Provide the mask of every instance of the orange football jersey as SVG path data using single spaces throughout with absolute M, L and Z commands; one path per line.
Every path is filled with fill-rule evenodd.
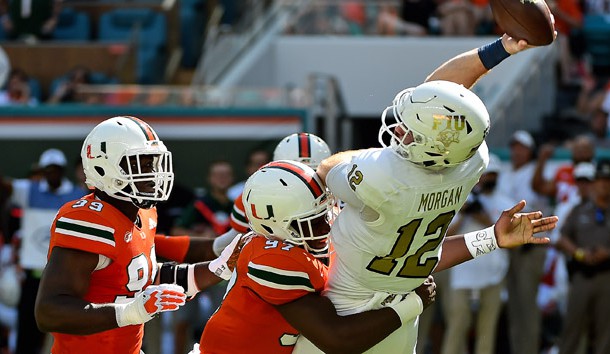
M 111 260 L 109 265 L 92 273 L 88 292 L 85 296 L 85 300 L 95 303 L 117 303 L 129 301 L 151 283 L 155 276 L 157 269 L 154 245 L 154 237 L 156 232 L 157 214 L 155 209 L 146 210 L 142 209 L 138 212 L 142 227 L 138 227 L 122 213 L 111 205 L 94 198 L 92 193 L 81 199 L 65 204 L 59 211 L 51 227 L 51 237 L 49 251 L 49 257 L 54 247 L 61 247 L 75 249 L 106 256 Z M 53 354 L 85 353 L 89 354 L 106 353 L 138 354 L 142 343 L 143 325 L 133 325 L 89 335 L 73 335 L 58 333 L 52 333 L 55 339 L 52 349 Z
M 269 240 L 261 236 L 255 236 L 242 248 L 235 271 L 238 273 L 231 278 L 225 298 L 217 311 L 206 324 L 200 343 L 200 351 L 205 354 L 226 353 L 273 354 L 291 353 L 299 335 L 298 331 L 291 326 L 274 307 L 293 301 L 310 293 L 319 292 L 323 289 L 327 275 L 327 267 L 300 247 L 278 241 Z
M 242 199 L 242 193 L 234 201 L 233 209 L 230 218 L 230 226 L 235 230 L 240 233 L 244 234 L 249 231 L 249 224 L 247 216 L 245 214 L 245 208 Z

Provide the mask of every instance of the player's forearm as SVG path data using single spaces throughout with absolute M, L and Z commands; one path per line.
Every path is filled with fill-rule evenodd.
M 221 282 L 223 279 L 211 272 L 209 268 L 209 262 L 205 262 L 203 263 L 199 263 L 195 264 L 195 268 L 194 269 L 195 273 L 195 277 L 197 288 L 201 291 L 206 289 Z
M 118 327 L 115 310 L 113 304 L 93 304 L 80 299 L 63 295 L 56 295 L 46 299 L 38 299 L 35 308 L 35 317 L 39 329 L 44 332 L 54 332 L 81 335 L 85 335 L 97 333 Z
M 217 257 L 214 253 L 213 248 L 214 239 L 209 238 L 197 237 L 191 237 L 189 247 L 184 259 L 184 262 L 188 263 L 192 263 L 208 261 L 215 259 Z
M 434 271 L 435 273 L 447 269 L 464 262 L 469 260 L 473 258 L 465 243 L 464 235 L 455 235 L 453 236 L 447 236 L 443 242 L 442 253 L 438 264 Z
M 384 339 L 401 325 L 401 321 L 394 309 L 386 308 L 375 311 L 364 312 L 346 316 L 338 315 L 334 306 L 328 298 L 315 294 L 309 294 L 292 302 L 276 307 L 283 317 L 304 336 L 316 346 L 326 353 L 362 353 Z
M 461 84 L 465 87 L 470 88 L 484 75 L 489 71 L 483 64 L 478 55 L 478 49 L 474 49 L 458 55 L 442 64 L 427 77 L 425 81 L 444 80 Z
M 327 329 L 325 329 L 325 335 L 311 341 L 326 353 L 360 353 L 364 352 L 377 344 L 388 336 L 401 326 L 401 322 L 395 311 L 389 308 L 386 308 L 374 311 L 369 311 L 346 316 L 337 316 L 336 321 L 330 322 Z

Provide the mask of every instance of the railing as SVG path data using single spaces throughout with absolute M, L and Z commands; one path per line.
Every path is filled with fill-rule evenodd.
M 310 100 L 305 92 L 300 88 L 246 88 L 242 87 L 224 88 L 205 86 L 189 86 L 185 87 L 158 85 L 84 85 L 78 88 L 78 102 L 91 105 L 100 104 L 111 106 L 140 106 L 155 107 L 164 106 L 234 108 L 304 108 L 309 106 Z

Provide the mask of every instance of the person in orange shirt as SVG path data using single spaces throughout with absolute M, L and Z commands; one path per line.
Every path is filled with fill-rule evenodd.
M 578 78 L 578 75 L 584 75 L 584 72 L 577 72 L 583 69 L 578 67 L 578 62 L 574 54 L 573 42 L 573 36 L 582 28 L 584 16 L 581 2 L 577 0 L 550 0 L 546 2 L 555 18 L 555 27 L 558 33 L 557 37 L 559 48 L 559 61 L 561 72 L 561 84 L 569 84 L 574 78 Z
M 243 195 L 246 213 L 253 231 L 245 236 L 247 240 L 241 252 L 224 300 L 220 307 L 207 323 L 199 343 L 191 353 L 291 353 L 301 332 L 323 349 L 362 352 L 390 334 L 405 320 L 418 315 L 411 304 L 419 304 L 420 311 L 434 301 L 435 285 L 431 277 L 414 292 L 404 297 L 382 293 L 370 305 L 384 302 L 385 308 L 353 315 L 339 316 L 328 299 L 320 295 L 326 281 L 327 268 L 319 259 L 327 256 L 328 245 L 327 238 L 330 231 L 329 218 L 334 201 L 312 168 L 296 161 L 280 160 L 265 165 L 247 180 Z
M 40 329 L 54 335 L 53 354 L 95 353 L 140 354 L 144 324 L 160 312 L 176 310 L 185 303 L 187 296 L 193 296 L 200 290 L 220 282 L 224 270 L 230 271 L 228 262 L 239 238 L 215 261 L 195 264 L 157 263 L 154 242 L 157 222 L 156 203 L 168 199 L 174 176 L 171 165 L 171 154 L 151 127 L 136 117 L 115 117 L 99 123 L 85 139 L 81 153 L 87 184 L 95 190 L 81 199 L 63 204 L 52 223 L 47 265 L 43 273 L 36 301 L 35 316 Z

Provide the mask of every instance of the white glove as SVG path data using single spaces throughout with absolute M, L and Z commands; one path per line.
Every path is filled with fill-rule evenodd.
M 394 301 L 387 305 L 391 308 L 399 315 L 402 324 L 403 324 L 414 319 L 418 316 L 423 312 L 423 302 L 419 295 L 414 291 L 413 291 L 404 296 L 396 296 L 402 300 L 398 301 Z
M 228 263 L 234 252 L 242 237 L 240 234 L 239 236 L 235 237 L 228 246 L 224 248 L 219 257 L 211 261 L 208 266 L 209 270 L 214 274 L 219 277 L 225 280 L 229 280 L 232 274 L 232 270 L 229 266 Z
M 369 302 L 364 306 L 360 312 L 379 309 L 385 307 L 392 308 L 398 315 L 403 324 L 413 319 L 423 312 L 423 303 L 418 294 L 414 291 L 413 291 L 405 295 L 401 294 L 393 294 L 382 292 L 375 293 Z
M 116 304 L 115 307 L 116 320 L 119 327 L 125 327 L 123 326 L 142 324 L 152 319 L 156 314 L 167 311 L 175 311 L 181 306 L 185 304 L 186 296 L 182 287 L 174 284 L 163 284 L 159 285 L 150 285 L 144 291 L 139 294 L 130 302 L 123 304 Z

